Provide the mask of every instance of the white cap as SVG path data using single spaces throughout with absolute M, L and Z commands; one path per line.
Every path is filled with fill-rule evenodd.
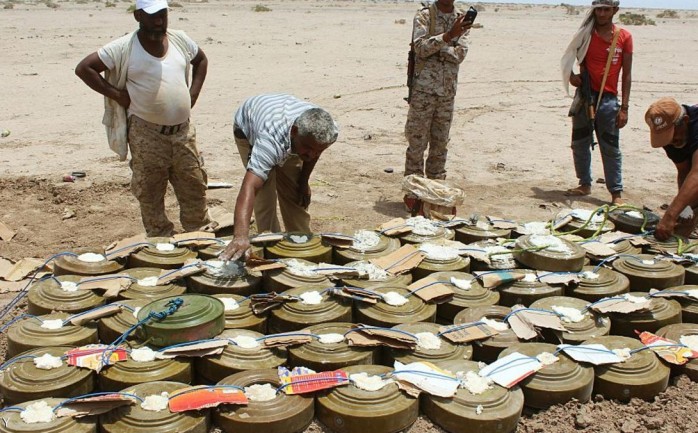
M 136 0 L 136 10 L 140 9 L 149 14 L 153 14 L 163 9 L 167 9 L 168 5 L 167 0 Z

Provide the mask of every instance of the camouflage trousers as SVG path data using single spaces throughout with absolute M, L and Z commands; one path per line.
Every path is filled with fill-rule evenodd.
M 411 96 L 407 120 L 405 127 L 405 133 L 408 143 L 406 154 L 404 176 L 415 174 L 432 179 L 446 179 L 446 167 L 447 149 L 454 108 L 454 96 L 442 97 L 415 90 Z M 425 168 L 424 155 L 428 146 L 428 151 Z
M 180 221 L 185 231 L 195 231 L 210 222 L 206 200 L 207 176 L 196 145 L 196 132 L 194 126 L 189 124 L 172 135 L 164 135 L 148 126 L 143 120 L 132 115 L 129 119 L 128 139 L 131 156 L 130 166 L 132 170 L 131 189 L 140 204 L 141 216 L 148 237 L 170 237 L 174 231 L 174 225 L 166 216 L 164 200 L 168 181 L 172 186 L 180 206 Z
M 290 156 L 282 166 L 276 166 L 269 172 L 268 177 L 261 189 L 256 194 L 254 205 L 255 220 L 259 233 L 267 231 L 277 233 L 282 231 L 277 214 L 277 200 L 286 232 L 293 232 L 310 233 L 310 213 L 299 204 L 301 198 L 298 191 L 298 182 L 303 164 L 302 160 L 297 156 Z M 235 137 L 235 141 L 243 164 L 247 168 L 251 147 L 248 140 Z

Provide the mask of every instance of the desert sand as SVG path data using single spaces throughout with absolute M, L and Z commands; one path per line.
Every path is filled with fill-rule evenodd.
M 232 183 L 234 188 L 209 191 L 209 203 L 232 210 L 243 171 L 232 137 L 232 116 L 238 104 L 251 94 L 285 91 L 323 106 L 335 116 L 341 128 L 339 141 L 322 157 L 311 180 L 313 225 L 316 231 L 344 231 L 373 227 L 396 216 L 405 216 L 400 185 L 406 144 L 403 131 L 407 111 L 405 78 L 412 19 L 419 3 L 378 1 L 306 0 L 181 2 L 170 10 L 170 27 L 185 30 L 203 49 L 210 60 L 206 83 L 192 116 L 210 180 Z M 129 191 L 130 168 L 109 150 L 101 123 L 103 100 L 74 76 L 74 67 L 83 57 L 108 42 L 137 28 L 126 2 L 106 3 L 80 0 L 42 3 L 4 2 L 0 14 L 0 38 L 3 42 L 0 130 L 9 130 L 10 135 L 0 139 L 0 220 L 18 233 L 10 242 L 0 241 L 0 256 L 15 260 L 89 247 L 98 247 L 142 231 L 137 203 Z M 563 196 L 563 190 L 576 185 L 569 142 L 571 123 L 566 113 L 571 100 L 562 92 L 558 59 L 584 15 L 570 15 L 563 6 L 484 5 L 477 20 L 483 27 L 471 30 L 469 54 L 462 66 L 447 167 L 449 180 L 466 191 L 465 203 L 458 207 L 458 215 L 485 214 L 520 220 L 546 220 L 566 207 L 595 208 L 610 199 L 604 185 L 595 183 L 592 195 L 573 200 Z M 698 13 L 681 11 L 678 19 L 655 19 L 659 10 L 632 10 L 657 20 L 657 26 L 630 26 L 635 45 L 629 124 L 622 130 L 625 196 L 630 203 L 656 210 L 670 201 L 676 191 L 674 167 L 661 150 L 650 149 L 643 112 L 657 98 L 670 95 L 685 103 L 697 103 Z M 86 171 L 85 181 L 63 183 L 63 175 L 76 170 Z M 603 177 L 598 149 L 593 158 L 594 179 Z M 174 220 L 177 216 L 176 199 L 168 194 L 168 210 Z M 254 11 L 259 3 L 271 11 Z

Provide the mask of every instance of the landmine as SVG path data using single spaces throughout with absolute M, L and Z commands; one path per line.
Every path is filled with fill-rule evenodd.
M 603 298 L 617 296 L 626 293 L 630 290 L 630 282 L 626 276 L 620 273 L 604 267 L 599 268 L 590 266 L 585 266 L 579 274 L 579 283 L 575 286 L 568 287 L 564 290 L 567 296 L 578 298 L 590 302 L 595 302 Z
M 28 297 L 27 313 L 34 315 L 42 315 L 51 313 L 53 311 L 63 312 L 72 314 L 86 311 L 101 305 L 105 305 L 106 299 L 93 291 L 80 289 L 77 283 L 84 277 L 76 275 L 64 275 L 45 279 L 34 284 L 29 288 Z
M 117 301 L 110 304 L 116 305 L 121 307 L 121 311 L 114 315 L 102 318 L 98 322 L 98 330 L 99 340 L 104 343 L 110 343 L 114 341 L 137 323 L 137 312 L 152 301 L 146 299 L 138 299 L 134 300 Z M 137 340 L 137 334 L 133 333 L 128 336 L 128 341 Z
M 35 362 L 35 358 L 47 355 L 60 358 L 73 346 L 57 346 L 55 347 L 46 347 L 29 350 L 18 355 L 15 362 L 5 368 L 0 376 L 0 390 L 5 405 L 14 405 L 33 400 L 50 397 L 61 398 L 67 398 L 85 394 L 92 392 L 96 384 L 94 371 L 69 365 L 64 360 L 60 360 L 60 366 L 50 369 L 38 368 Z
M 506 283 L 498 288 L 500 295 L 499 304 L 510 307 L 519 304 L 526 306 L 530 305 L 537 300 L 552 296 L 562 296 L 564 290 L 561 285 L 551 285 L 541 281 L 538 277 L 536 271 L 525 269 L 515 269 L 510 272 L 524 274 L 522 279 Z
M 418 248 L 425 254 L 425 258 L 412 271 L 413 282 L 426 277 L 435 272 L 468 272 L 470 269 L 470 258 L 464 258 L 459 255 L 457 249 L 435 243 L 424 243 Z
M 662 290 L 659 292 L 654 292 L 654 295 L 658 297 L 670 297 L 681 304 L 681 315 L 683 323 L 698 323 L 698 286 L 694 285 L 682 285 Z M 689 294 L 695 294 L 692 296 Z
M 658 260 L 654 255 L 644 254 L 628 257 L 625 256 L 615 259 L 612 263 L 613 270 L 624 275 L 629 279 L 630 285 L 630 290 L 637 292 L 641 291 L 648 292 L 651 288 L 661 289 L 683 285 L 685 272 L 684 268 L 667 260 Z
M 125 361 L 117 362 L 113 365 L 100 371 L 98 375 L 98 384 L 101 391 L 108 391 L 117 392 L 129 387 L 143 383 L 143 378 L 148 378 L 148 382 L 161 381 L 167 381 L 180 382 L 186 384 L 192 383 L 193 379 L 193 370 L 192 361 L 186 358 L 164 359 L 155 359 L 148 361 L 136 361 L 132 356 L 134 349 L 132 349 Z
M 173 244 L 171 238 L 149 238 L 145 241 L 150 243 L 142 249 L 133 253 L 129 256 L 128 263 L 128 268 L 137 268 L 142 267 L 147 268 L 176 269 L 182 267 L 188 260 L 196 258 L 197 253 L 185 247 L 179 247 Z
M 645 232 L 653 231 L 659 221 L 659 217 L 655 214 L 646 210 L 617 209 L 609 212 L 608 218 L 615 224 L 617 231 L 633 234 L 638 234 Z
M 408 286 L 413 280 L 412 275 L 408 273 L 397 275 L 390 274 L 384 271 L 381 272 L 371 271 L 377 267 L 366 261 L 356 261 L 345 264 L 348 267 L 353 267 L 367 271 L 366 278 L 362 277 L 341 277 L 340 282 L 345 285 L 367 289 L 374 287 L 385 286 Z M 375 275 L 379 273 L 382 275 Z
M 496 384 L 492 384 L 483 393 L 475 394 L 464 388 L 459 388 L 455 397 L 451 399 L 424 394 L 420 398 L 420 406 L 422 411 L 433 422 L 449 432 L 462 432 L 467 425 L 468 431 L 476 433 L 503 432 L 511 432 L 515 431 L 524 406 L 524 395 L 519 386 L 507 389 Z M 464 360 L 439 362 L 438 366 L 454 373 L 466 374 L 470 372 L 477 373 L 480 369 L 478 363 Z
M 64 255 L 57 258 L 54 262 L 54 276 L 67 275 L 95 276 L 118 273 L 124 268 L 124 264 L 122 260 L 108 260 L 104 255 L 102 251 L 87 251 L 73 255 Z
M 500 295 L 498 291 L 494 290 L 485 289 L 479 281 L 473 276 L 464 272 L 435 272 L 429 276 L 435 280 L 440 282 L 447 283 L 454 292 L 453 298 L 447 302 L 438 304 L 437 307 L 437 323 L 449 324 L 454 323 L 454 319 L 459 312 L 469 308 L 495 305 L 499 303 Z
M 585 259 L 585 251 L 577 245 L 569 241 L 549 235 L 526 235 L 517 239 L 514 253 L 514 257 L 520 262 L 532 269 L 557 272 L 577 272 L 581 270 L 584 265 Z
M 27 423 L 22 417 L 22 412 L 11 411 L 3 414 L 3 422 L 0 422 L 0 433 L 29 433 L 33 432 L 40 433 L 97 433 L 97 421 L 96 417 L 77 419 L 66 417 L 60 417 L 52 416 L 49 421 L 36 424 Z M 25 410 L 29 407 L 39 404 L 48 406 L 49 410 L 66 401 L 61 398 L 44 398 L 39 400 L 29 401 L 15 405 L 19 408 Z
M 279 307 L 273 309 L 270 313 L 268 324 L 269 333 L 279 333 L 299 330 L 317 324 L 331 322 L 352 322 L 352 303 L 350 299 L 331 295 L 323 289 L 312 287 L 300 287 L 285 291 L 283 295 L 298 297 L 297 301 L 285 302 Z M 318 299 L 311 301 L 304 300 L 306 294 L 309 298 L 312 294 Z
M 385 327 L 391 327 L 402 323 L 415 322 L 434 322 L 436 314 L 436 305 L 432 304 L 428 304 L 418 297 L 414 295 L 405 287 L 397 286 L 382 286 L 372 289 L 377 293 L 381 294 L 384 297 L 396 293 L 396 297 L 405 298 L 406 302 L 401 305 L 391 305 L 384 301 L 380 301 L 375 304 L 357 303 L 354 307 L 354 317 L 356 322 L 374 326 Z
M 656 334 L 661 337 L 669 339 L 677 342 L 681 345 L 686 343 L 685 337 L 689 337 L 698 338 L 698 324 L 692 323 L 683 323 L 681 324 L 673 324 L 665 326 L 658 330 Z M 683 365 L 671 365 L 672 371 L 676 375 L 681 374 L 685 374 L 693 381 L 698 382 L 698 358 L 696 358 Z
M 454 360 L 471 360 L 474 348 L 469 344 L 456 344 L 451 342 L 444 337 L 439 335 L 439 331 L 440 325 L 434 323 L 420 322 L 414 322 L 394 326 L 393 329 L 404 331 L 415 335 L 418 339 L 417 349 L 413 350 L 386 348 L 384 364 L 391 366 L 397 361 L 406 364 L 419 361 L 430 362 L 434 364 Z M 428 344 L 422 344 L 422 341 L 425 336 L 428 340 Z M 433 342 L 437 343 L 432 346 L 427 345 Z
M 213 296 L 223 302 L 224 306 L 225 329 L 246 329 L 266 334 L 267 330 L 268 313 L 266 312 L 260 314 L 256 314 L 252 311 L 250 299 L 242 296 L 227 294 L 214 294 Z
M 520 382 L 520 385 L 525 397 L 524 405 L 538 409 L 545 409 L 556 404 L 563 404 L 573 399 L 583 402 L 587 401 L 591 398 L 594 381 L 594 371 L 592 367 L 582 365 L 573 361 L 564 354 L 560 353 L 555 355 L 559 359 L 555 362 L 546 366 L 536 373 Z M 558 348 L 554 345 L 545 343 L 517 343 L 501 352 L 500 359 L 512 353 L 517 352 L 530 357 L 537 357 L 543 353 L 554 354 Z
M 396 433 L 415 423 L 419 410 L 419 401 L 406 395 L 399 390 L 396 383 L 389 383 L 375 391 L 368 391 L 357 387 L 353 382 L 345 386 L 335 388 L 317 397 L 317 416 L 320 421 L 334 431 L 340 433 Z M 376 365 L 358 365 L 345 368 L 351 378 L 351 374 L 365 373 L 370 376 L 380 376 L 391 372 L 392 368 Z
M 171 296 L 176 296 L 184 294 L 187 290 L 186 285 L 180 281 L 174 281 L 165 285 L 157 285 L 157 281 L 162 269 L 153 267 L 147 268 L 130 268 L 121 272 L 122 275 L 126 275 L 130 277 L 134 280 L 127 289 L 120 292 L 118 298 L 123 300 L 134 299 L 143 299 L 151 301 Z
M 263 272 L 263 287 L 266 292 L 283 292 L 290 289 L 298 287 L 316 287 L 323 289 L 333 285 L 327 276 L 315 272 L 309 269 L 316 267 L 316 263 L 301 259 L 286 259 L 281 261 L 287 266 L 277 269 Z
M 497 228 L 489 221 L 481 219 L 476 219 L 476 221 L 469 221 L 470 223 L 455 228 L 455 239 L 463 243 L 468 244 L 490 239 L 496 239 L 500 238 L 507 239 L 511 237 L 511 229 L 503 229 Z
M 557 229 L 560 234 L 574 234 L 586 238 L 593 237 L 603 233 L 611 232 L 615 229 L 615 224 L 603 216 L 593 214 L 592 212 L 581 209 L 574 209 L 570 212 L 564 211 L 557 215 L 557 219 L 562 220 L 568 216 L 572 217 L 570 221 Z
M 486 340 L 484 340 L 476 345 L 474 345 L 476 349 L 480 346 L 479 345 L 481 342 L 483 346 L 487 344 L 490 341 L 495 339 L 500 335 L 498 334 Z M 488 408 L 486 407 L 484 408 L 484 412 L 479 413 L 481 414 L 476 413 L 478 412 L 477 406 L 475 410 L 475 415 L 478 416 L 482 416 L 483 414 L 487 414 Z M 470 322 L 476 321 L 480 320 L 480 319 L 485 316 L 481 316 L 469 321 Z M 100 322 L 108 320 L 113 318 L 114 316 L 110 317 L 109 317 L 101 319 Z M 510 330 L 506 329 L 502 333 L 511 332 Z M 464 310 L 461 312 L 469 312 L 467 311 L 472 310 L 475 308 L 471 309 Z M 305 346 L 298 346 L 293 349 L 294 350 Z M 476 359 L 477 349 L 473 354 Z M 408 300 L 413 297 L 413 295 L 411 296 L 407 296 Z M 321 324 L 322 325 L 317 325 L 321 330 L 323 325 Z M 228 345 L 230 346 L 226 346 L 226 349 L 230 348 L 233 345 Z M 317 331 L 319 336 L 322 332 Z M 112 367 L 108 367 L 109 369 L 114 368 L 114 366 L 110 366 Z M 133 318 L 133 313 L 131 312 L 127 312 L 130 313 Z M 425 304 L 428 305 L 433 306 L 433 304 Z M 123 310 L 122 312 L 117 315 L 123 314 Z M 312 341 L 314 342 L 309 344 L 311 344 L 315 343 L 315 340 Z M 501 317 L 503 318 L 506 313 Z M 403 293 L 403 296 L 407 294 Z M 308 344 L 304 345 L 308 347 Z M 135 321 L 135 316 L 134 318 L 134 323 Z M 120 332 L 117 336 L 121 334 Z M 108 341 L 114 341 L 112 340 L 114 339 L 110 340 Z M 263 427 L 258 427 L 258 429 Z M 331 343 L 334 344 L 338 344 L 336 343 Z M 605 268 L 601 268 L 599 269 L 603 269 Z M 103 371 L 107 371 L 109 370 L 105 370 Z M 518 341 L 518 339 L 515 340 Z M 482 409 L 479 410 L 482 411 Z M 492 292 L 495 293 L 497 292 Z M 383 301 L 378 301 L 381 302 Z M 149 379 L 144 379 L 147 380 Z M 283 430 L 286 431 L 288 430 Z
M 454 324 L 457 325 L 479 322 L 484 318 L 500 325 L 497 334 L 485 340 L 479 341 L 473 345 L 473 359 L 476 361 L 490 363 L 495 361 L 503 350 L 521 341 L 519 339 L 506 322 L 502 322 L 511 312 L 511 308 L 498 305 L 484 307 L 475 307 L 466 309 L 457 314 L 454 319 Z
M 638 332 L 647 331 L 653 333 L 665 326 L 682 322 L 681 313 L 681 306 L 677 301 L 658 297 L 652 297 L 650 303 L 650 308 L 647 310 L 642 310 L 624 314 L 616 313 L 610 313 L 611 323 L 611 334 L 629 337 L 635 337 Z M 630 292 L 627 295 L 636 299 L 647 296 L 647 293 L 641 292 Z
M 311 422 L 314 416 L 314 397 L 306 395 L 289 395 L 282 392 L 276 394 L 271 400 L 261 401 L 251 401 L 245 406 L 226 406 L 215 409 L 213 415 L 214 422 L 226 433 L 298 433 L 304 430 Z M 259 370 L 249 370 L 234 374 L 225 378 L 218 383 L 222 385 L 233 385 L 244 388 L 253 386 L 270 384 L 273 389 L 277 389 L 281 383 L 276 369 L 263 369 Z
M 53 346 L 79 346 L 98 343 L 97 324 L 91 323 L 81 326 L 77 326 L 63 322 L 72 316 L 66 313 L 53 313 L 47 315 L 25 318 L 11 325 L 7 330 L 7 359 L 11 358 L 23 352 L 30 350 Z
M 210 425 L 210 416 L 208 410 L 183 413 L 173 413 L 167 408 L 160 410 L 147 410 L 141 402 L 132 405 L 119 407 L 99 416 L 100 432 L 105 433 L 143 433 L 166 432 L 189 433 L 206 433 Z M 183 383 L 164 381 L 159 381 L 140 384 L 124 389 L 124 393 L 133 394 L 147 401 L 148 396 L 159 395 L 163 393 L 172 394 L 189 386 Z
M 638 398 L 650 401 L 659 393 L 667 389 L 670 373 L 670 369 L 661 362 L 654 353 L 649 350 L 633 352 L 625 362 L 598 366 L 594 367 L 595 378 L 594 383 L 594 394 L 601 394 L 607 399 L 616 399 L 622 401 L 628 401 L 633 398 Z M 642 343 L 638 340 L 631 338 L 619 336 L 606 336 L 589 339 L 583 344 L 601 344 L 611 350 L 619 350 L 624 349 L 637 350 L 643 347 Z
M 562 315 L 562 322 L 567 330 L 562 332 L 554 332 L 543 333 L 547 342 L 557 344 L 561 338 L 564 343 L 573 344 L 580 344 L 586 340 L 595 337 L 605 336 L 609 334 L 611 327 L 611 321 L 608 316 L 597 313 L 592 310 L 585 309 L 589 303 L 583 300 L 569 297 L 557 296 L 553 296 L 537 300 L 532 303 L 530 308 L 547 310 L 555 312 Z
M 239 329 L 230 329 L 222 332 L 217 338 L 232 340 L 232 343 L 225 347 L 222 354 L 198 358 L 194 360 L 195 369 L 200 381 L 204 383 L 216 383 L 231 375 L 248 370 L 267 370 L 286 364 L 288 357 L 288 350 L 283 347 L 266 348 L 257 340 L 265 335 L 251 330 Z
M 256 272 L 251 272 L 242 267 L 236 269 L 231 266 L 225 266 L 224 262 L 212 259 L 205 262 L 204 272 L 199 274 L 191 275 L 186 278 L 191 293 L 197 293 L 210 295 L 221 294 L 230 294 L 246 296 L 262 291 L 262 277 L 260 273 Z
M 344 248 L 335 247 L 333 257 L 334 263 L 340 265 L 345 265 L 352 262 L 363 261 L 367 261 L 374 258 L 382 257 L 395 251 L 400 247 L 400 243 L 399 239 L 389 237 L 374 231 L 360 230 L 354 233 L 355 240 L 351 246 Z
M 289 348 L 289 365 L 306 367 L 316 371 L 329 371 L 347 367 L 352 365 L 367 364 L 379 364 L 381 359 L 381 346 L 365 347 L 349 344 L 346 335 L 353 327 L 352 323 L 331 322 L 311 326 L 303 329 L 311 334 L 319 336 L 308 343 Z M 339 335 L 343 337 L 341 341 L 333 341 L 327 342 L 323 341 L 323 335 Z
M 314 234 L 306 233 L 286 233 L 283 240 L 277 242 L 271 246 L 265 247 L 265 257 L 269 259 L 302 259 L 310 262 L 317 263 L 325 262 L 329 264 L 332 260 L 332 247 L 324 243 L 321 237 Z

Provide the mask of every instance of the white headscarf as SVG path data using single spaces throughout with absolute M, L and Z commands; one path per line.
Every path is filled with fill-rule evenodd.
M 619 0 L 593 0 L 591 7 L 587 12 L 581 25 L 573 37 L 562 57 L 561 62 L 562 83 L 567 95 L 570 96 L 569 85 L 569 79 L 576 59 L 578 64 L 582 62 L 585 57 L 590 44 L 592 32 L 594 25 L 594 9 L 600 7 L 619 7 Z

